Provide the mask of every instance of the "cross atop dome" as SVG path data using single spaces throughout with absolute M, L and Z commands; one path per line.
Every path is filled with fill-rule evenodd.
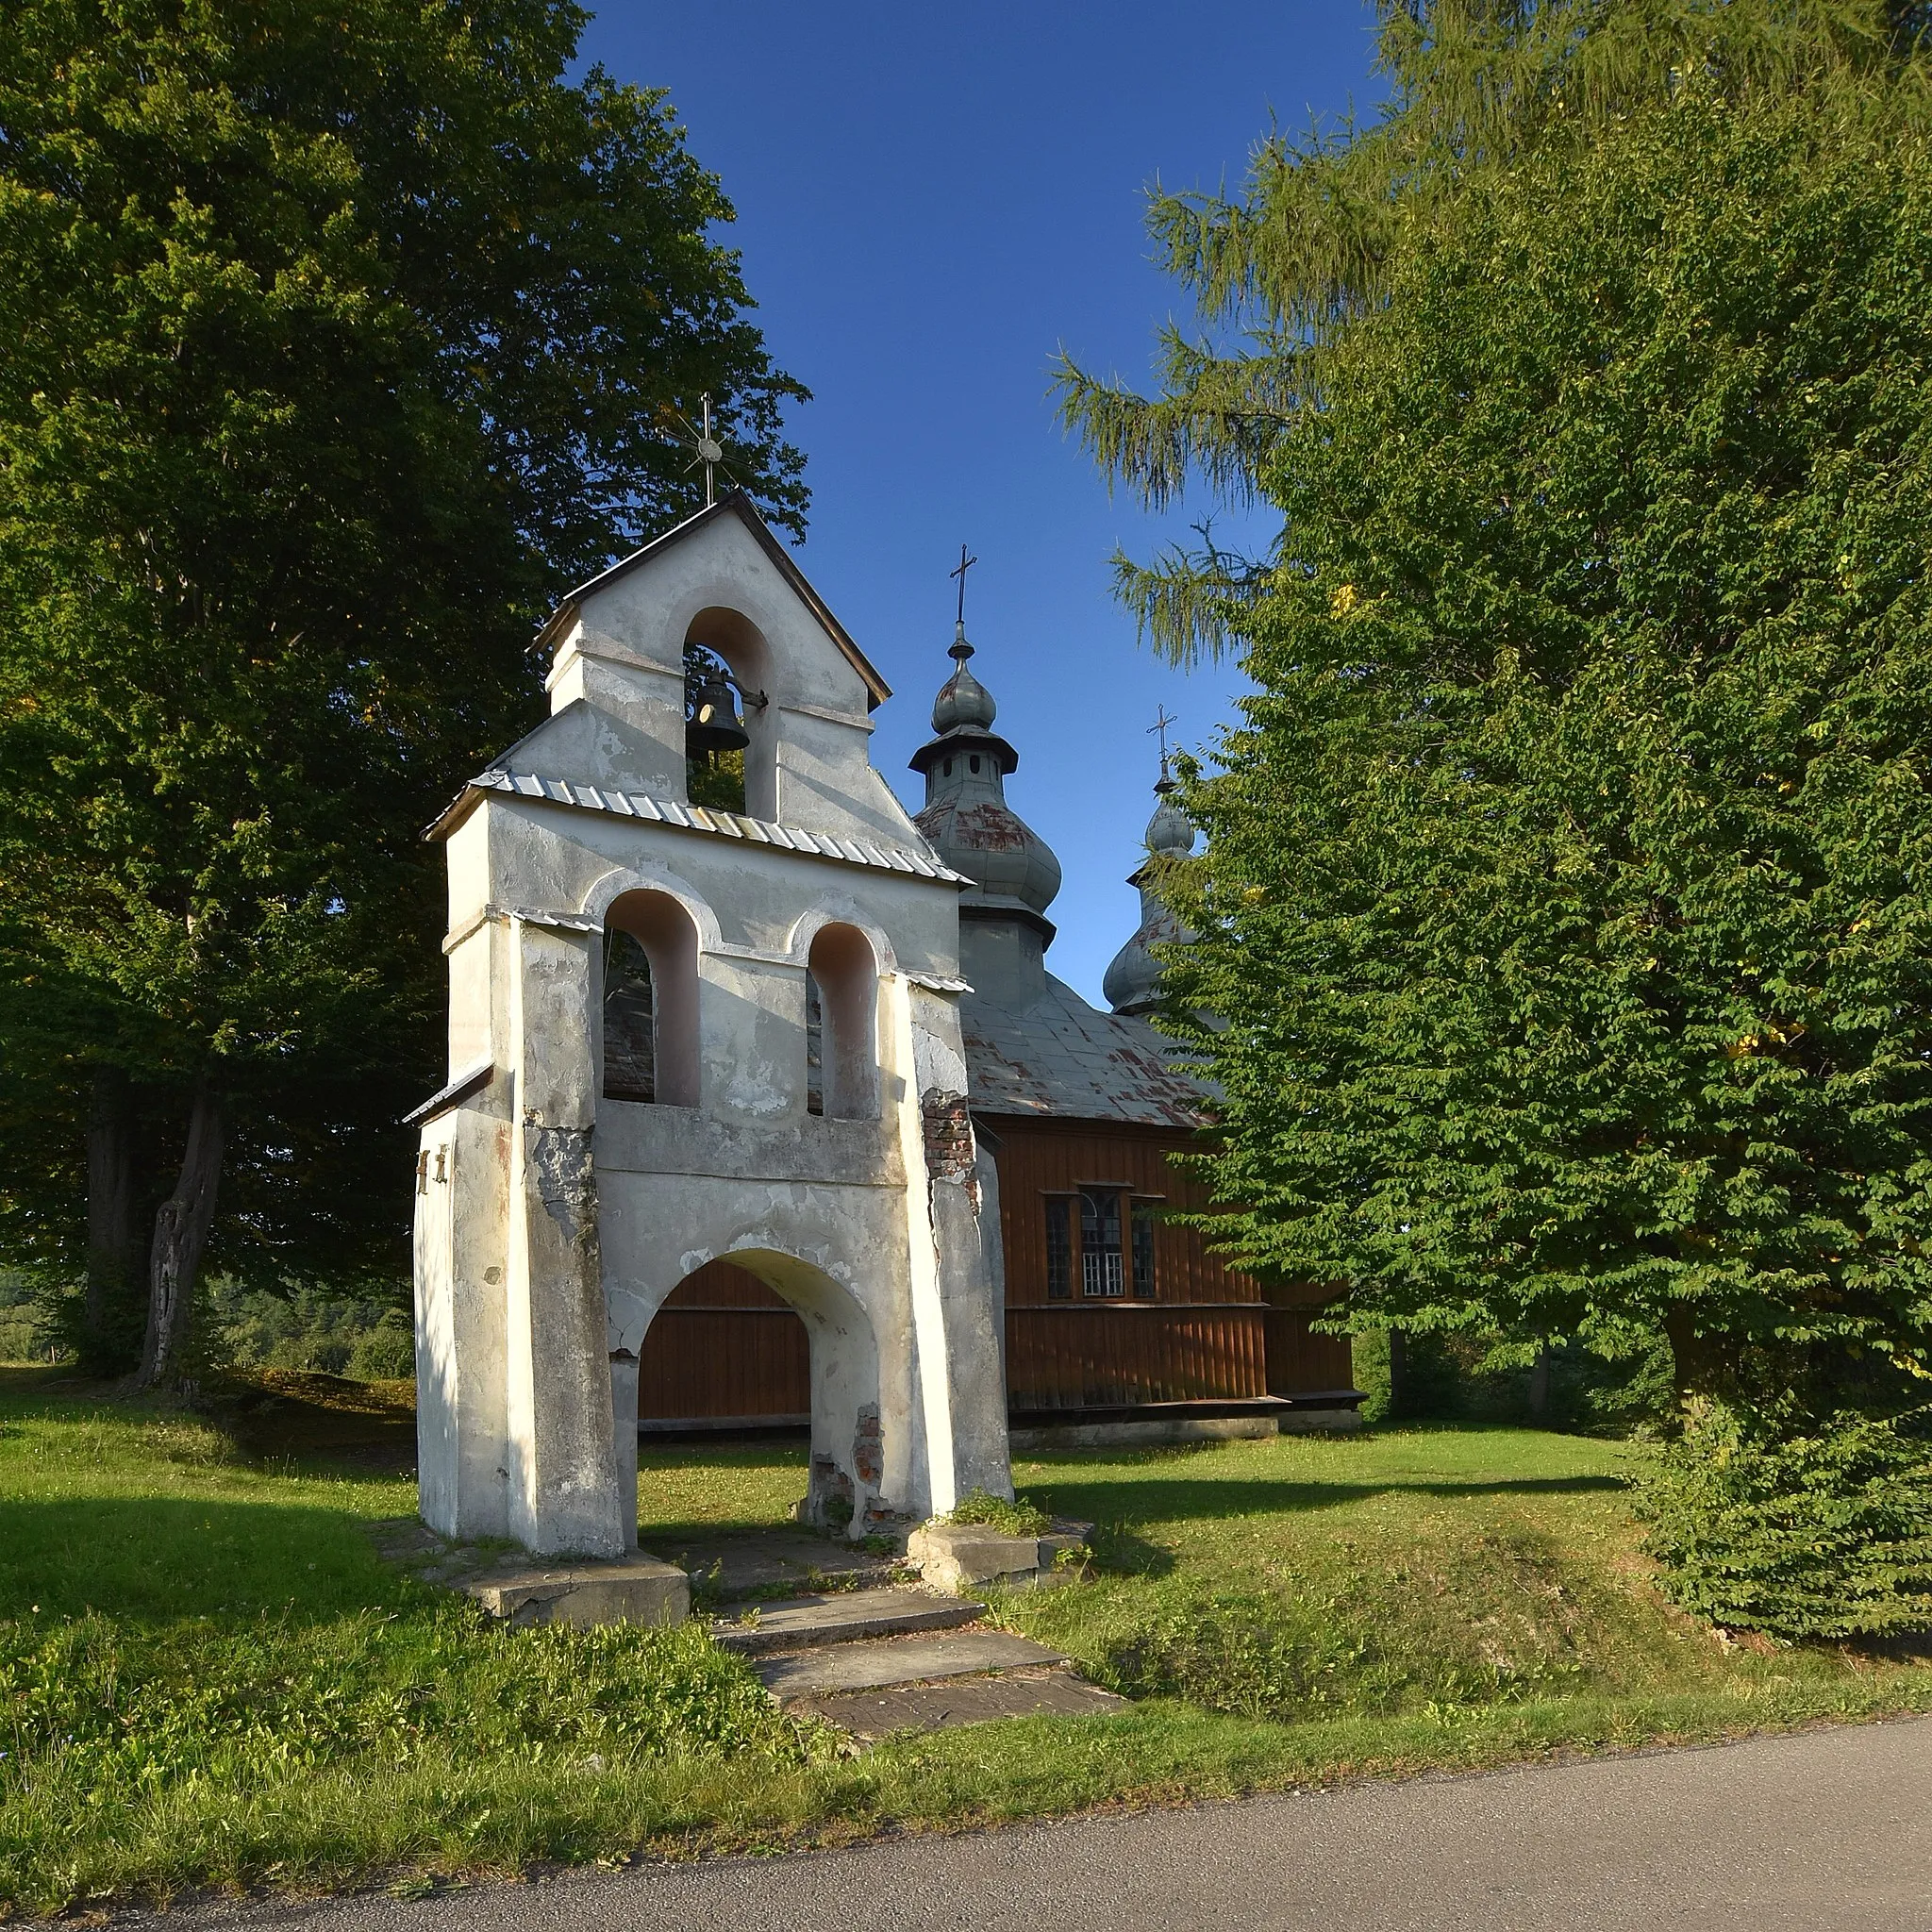
M 992 729 L 998 708 L 991 694 L 967 666 L 975 650 L 966 639 L 963 623 L 964 574 L 976 560 L 962 544 L 960 566 L 950 574 L 961 580 L 955 640 L 948 652 L 957 667 L 938 692 L 931 716 L 935 737 L 915 753 L 909 764 L 925 778 L 926 800 L 915 820 L 942 862 L 975 881 L 961 901 L 961 918 L 972 925 L 1018 924 L 1029 932 L 1028 953 L 1037 973 L 1039 952 L 1055 930 L 1044 915 L 1061 885 L 1060 865 L 1048 845 L 1008 806 L 1003 781 L 1018 768 L 1019 753 Z
M 976 557 L 969 556 L 967 544 L 961 542 L 959 565 L 947 575 L 958 580 L 958 587 L 955 642 L 948 653 L 963 664 L 964 660 L 973 655 L 973 648 L 966 639 L 963 619 L 967 572 L 980 561 Z

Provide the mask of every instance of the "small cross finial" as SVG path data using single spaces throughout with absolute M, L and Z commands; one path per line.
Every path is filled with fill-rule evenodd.
M 1159 785 L 1164 787 L 1172 784 L 1169 772 L 1169 751 L 1166 733 L 1177 721 L 1167 714 L 1163 704 L 1158 708 L 1155 724 L 1148 728 L 1148 735 L 1158 735 L 1160 748 L 1160 773 Z
M 723 462 L 724 453 L 722 442 L 712 434 L 710 399 L 707 391 L 701 398 L 701 425 L 694 439 L 697 460 L 705 466 L 706 508 L 711 508 L 715 500 L 715 469 Z
M 965 642 L 963 616 L 967 572 L 980 560 L 976 558 L 969 555 L 968 546 L 962 542 L 958 566 L 947 575 L 958 580 L 958 591 L 956 625 L 955 655 Z

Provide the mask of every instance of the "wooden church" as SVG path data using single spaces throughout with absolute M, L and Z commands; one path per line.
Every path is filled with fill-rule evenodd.
M 935 860 L 960 875 L 960 1008 L 973 1132 L 993 1159 L 1003 1257 L 1005 1367 L 1009 1426 L 1027 1441 L 1164 1440 L 1353 1424 L 1356 1405 L 1348 1340 L 1311 1331 L 1319 1291 L 1266 1286 L 1224 1265 L 1174 1213 L 1205 1205 L 1199 1187 L 1170 1157 L 1193 1145 L 1204 1122 L 1201 1089 L 1173 1067 L 1176 1047 L 1150 1023 L 1159 968 L 1149 947 L 1175 932 L 1144 867 L 1130 879 L 1141 891 L 1142 919 L 1105 977 L 1110 1011 L 1096 1010 L 1046 969 L 1061 869 L 1050 847 L 1008 805 L 1005 789 L 1020 756 L 994 729 L 995 701 L 973 673 L 962 623 L 950 652 L 956 667 L 933 705 L 933 737 L 911 760 L 926 790 L 916 822 Z M 811 1407 L 807 1329 L 790 1304 L 749 1274 L 722 1259 L 703 1265 L 674 1290 L 652 1322 L 640 1353 L 639 1417 L 646 1436 L 805 1424 Z M 611 1098 L 638 1094 L 640 1025 L 620 959 L 606 973 L 605 1087 Z M 1164 769 L 1147 835 L 1149 859 L 1191 852 L 1193 830 L 1171 802 Z M 817 1067 L 821 1013 L 808 988 L 808 1068 Z M 692 727 L 707 730 L 704 691 L 693 684 Z

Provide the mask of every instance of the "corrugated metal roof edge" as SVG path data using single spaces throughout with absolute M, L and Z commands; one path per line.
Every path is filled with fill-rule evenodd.
M 572 780 L 492 768 L 469 781 L 460 794 L 424 835 L 432 841 L 455 830 L 477 798 L 493 792 L 705 834 L 760 843 L 866 868 L 918 875 L 965 888 L 974 882 L 936 860 L 898 847 L 834 837 L 740 814 L 656 798 L 644 792 L 601 788 Z

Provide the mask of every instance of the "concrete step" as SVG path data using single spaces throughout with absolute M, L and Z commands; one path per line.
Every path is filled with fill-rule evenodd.
M 779 1587 L 802 1597 L 824 1589 L 824 1579 L 837 1577 L 842 1587 L 883 1585 L 891 1583 L 899 1559 L 799 1529 L 772 1527 L 711 1535 L 681 1535 L 664 1551 L 691 1574 L 694 1588 L 724 1603 Z
M 719 1645 L 749 1656 L 817 1646 L 839 1645 L 919 1632 L 949 1630 L 971 1623 L 985 1612 L 986 1604 L 902 1587 L 889 1587 L 814 1594 L 745 1607 L 736 1619 L 719 1619 L 711 1627 Z M 755 1607 L 756 1622 L 742 1621 Z
M 582 1628 L 625 1622 L 669 1625 L 685 1622 L 690 1610 L 690 1582 L 685 1571 L 641 1551 L 620 1560 L 545 1563 L 536 1559 L 507 1559 L 475 1574 L 454 1579 L 454 1587 L 475 1598 L 491 1616 L 518 1627 L 545 1623 L 560 1623 Z
M 762 1657 L 753 1668 L 780 1703 L 977 1675 L 990 1672 L 1066 1664 L 1063 1654 L 1026 1640 L 997 1631 L 954 1630 L 928 1636 L 909 1636 L 851 1642 Z
M 1067 1669 L 1055 1666 L 951 1678 L 941 1681 L 832 1693 L 793 1703 L 792 1710 L 824 1718 L 863 1742 L 870 1742 L 896 1732 L 945 1728 L 1029 1715 L 1107 1715 L 1130 1707 L 1126 1699 L 1085 1681 Z

